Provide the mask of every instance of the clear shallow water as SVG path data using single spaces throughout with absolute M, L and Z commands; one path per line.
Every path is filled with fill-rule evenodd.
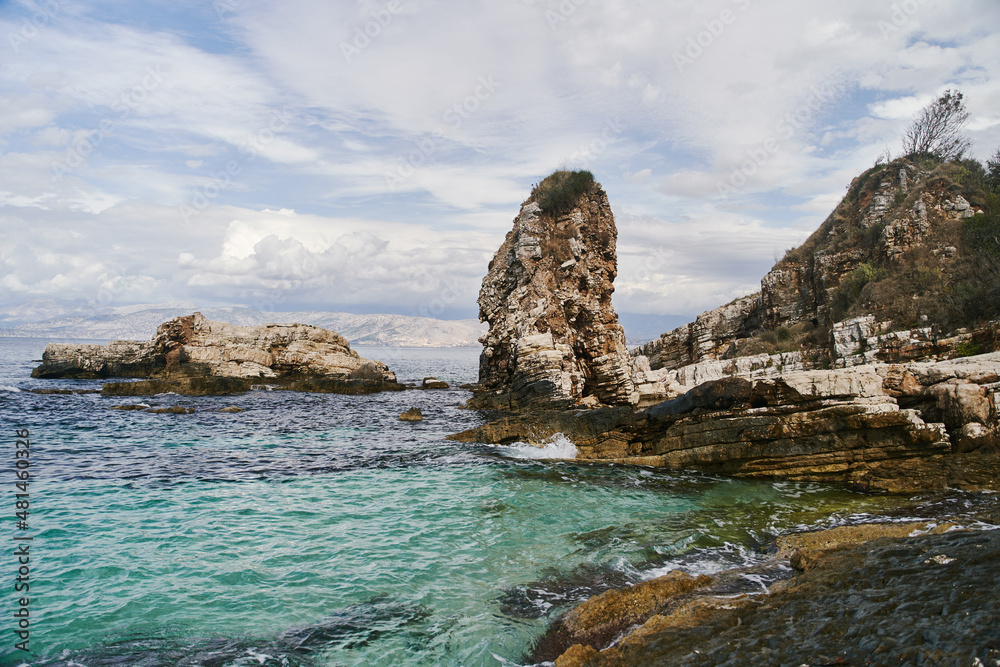
M 29 428 L 32 436 L 32 657 L 13 649 L 13 639 L 0 646 L 0 664 L 61 665 L 478 665 L 523 664 L 533 642 L 566 606 L 610 586 L 627 584 L 676 567 L 702 572 L 761 560 L 772 535 L 792 529 L 835 524 L 891 508 L 896 501 L 811 484 L 750 483 L 654 470 L 534 459 L 538 450 L 452 443 L 443 437 L 479 423 L 481 415 L 458 408 L 469 396 L 464 390 L 402 392 L 360 397 L 258 391 L 235 397 L 186 398 L 172 394 L 142 399 L 147 405 L 195 407 L 190 416 L 110 410 L 111 406 L 142 401 L 87 394 L 36 395 L 27 388 L 99 388 L 100 381 L 32 381 L 28 376 L 46 341 L 0 338 L 0 451 L 12 462 L 16 428 Z M 362 355 L 383 360 L 406 382 L 434 375 L 455 385 L 475 380 L 478 350 L 362 349 Z M 415 424 L 399 422 L 401 411 L 420 406 L 426 421 Z M 16 574 L 9 558 L 0 563 L 0 579 L 11 581 Z M 15 532 L 12 506 L 4 519 L 7 543 Z M 13 505 L 14 479 L 8 472 L 4 497 Z M 567 443 L 556 442 L 549 455 L 567 456 Z M 216 411 L 228 405 L 244 409 L 235 415 Z M 0 637 L 14 634 L 9 620 Z

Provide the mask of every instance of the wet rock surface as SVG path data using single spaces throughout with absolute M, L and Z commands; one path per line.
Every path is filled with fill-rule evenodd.
M 898 539 L 882 538 L 829 552 L 808 571 L 774 586 L 770 594 L 723 601 L 694 600 L 670 614 L 654 616 L 611 649 L 578 644 L 556 661 L 557 667 L 582 666 L 707 665 L 812 665 L 835 664 L 994 665 L 1000 662 L 1000 531 L 959 531 Z
M 46 379 L 64 378 L 97 379 L 117 377 L 142 379 L 136 382 L 105 384 L 101 394 L 108 396 L 144 396 L 170 392 L 187 395 L 224 395 L 248 391 L 255 385 L 266 384 L 297 391 L 337 393 L 365 393 L 404 389 L 396 381 L 395 375 L 381 362 L 361 358 L 339 334 L 316 326 L 296 324 L 243 327 L 208 320 L 198 313 L 161 324 L 154 339 L 146 342 L 117 341 L 104 345 L 51 344 L 46 347 L 42 364 L 32 371 L 32 377 Z
M 615 405 L 636 402 L 624 332 L 610 301 L 617 272 L 616 238 L 617 232 L 607 195 L 588 172 L 557 172 L 542 182 L 523 205 L 511 231 L 493 259 L 479 295 L 480 319 L 490 324 L 480 361 L 479 381 L 471 406 L 479 408 L 511 409 L 567 407 L 587 402 Z M 591 179 L 561 207 L 545 208 L 546 196 L 566 186 L 563 180 L 576 178 L 581 173 Z

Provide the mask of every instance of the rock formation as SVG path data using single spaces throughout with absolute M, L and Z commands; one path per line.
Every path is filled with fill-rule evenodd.
M 761 292 L 731 302 L 633 352 L 631 382 L 612 385 L 633 393 L 628 401 L 601 398 L 604 403 L 645 408 L 636 413 L 626 407 L 578 412 L 548 411 L 504 418 L 452 437 L 463 441 L 542 443 L 561 432 L 576 444 L 579 458 L 695 470 L 743 477 L 840 482 L 871 490 L 902 491 L 951 487 L 1000 490 L 1000 352 L 1000 322 L 950 331 L 932 318 L 915 315 L 946 299 L 933 290 L 890 293 L 905 316 L 923 324 L 906 328 L 871 313 L 836 321 L 881 294 L 863 288 L 923 270 L 930 285 L 942 274 L 968 280 L 956 264 L 963 225 L 980 214 L 957 190 L 960 165 L 940 165 L 932 171 L 903 159 L 874 168 L 854 181 L 843 202 L 803 247 L 788 253 L 761 282 Z M 570 216 L 544 216 L 534 195 L 526 204 L 484 284 L 479 304 L 492 326 L 481 364 L 481 383 L 515 405 L 530 402 L 530 382 L 548 382 L 549 396 L 574 397 L 577 375 L 565 349 L 574 347 L 540 328 L 564 331 L 559 308 L 566 300 L 543 298 L 561 270 L 578 270 L 579 254 L 548 258 L 545 233 L 560 233 Z M 594 209 L 599 189 L 580 200 Z
M 779 554 L 763 565 L 692 577 L 678 571 L 628 588 L 608 591 L 585 601 L 558 620 L 538 644 L 531 661 L 554 660 L 555 667 L 637 667 L 671 665 L 995 664 L 1000 658 L 1000 648 L 994 638 L 1000 598 L 990 594 L 997 587 L 1000 532 L 992 530 L 971 530 L 932 521 L 851 526 L 778 538 Z M 751 594 L 738 582 L 776 576 L 779 567 L 787 577 Z
M 634 356 L 646 356 L 651 370 L 674 370 L 700 362 L 732 359 L 750 355 L 764 333 L 809 334 L 806 341 L 786 340 L 784 346 L 810 350 L 801 360 L 805 369 L 881 361 L 907 361 L 960 355 L 958 346 L 976 336 L 986 344 L 972 350 L 986 352 L 1000 349 L 996 324 L 949 343 L 956 336 L 940 318 L 941 304 L 948 300 L 944 283 L 939 290 L 932 285 L 920 292 L 887 289 L 869 295 L 870 321 L 858 340 L 866 340 L 884 333 L 907 331 L 924 344 L 913 347 L 895 345 L 880 359 L 878 347 L 866 347 L 867 357 L 851 359 L 834 338 L 852 307 L 863 296 L 862 289 L 886 276 L 921 274 L 932 284 L 941 276 L 955 282 L 956 262 L 961 261 L 962 222 L 983 213 L 956 191 L 955 165 L 945 164 L 932 169 L 903 157 L 886 165 L 878 165 L 853 181 L 847 195 L 820 228 L 800 247 L 788 252 L 761 281 L 761 291 L 702 314 L 692 323 L 678 328 L 633 351 Z
M 702 471 L 739 477 L 847 483 L 862 489 L 900 492 L 951 487 L 1000 490 L 1000 352 L 950 361 L 860 366 L 845 369 L 801 371 L 756 378 L 728 377 L 706 380 L 680 396 L 639 411 L 610 409 L 571 413 L 546 413 L 501 419 L 451 437 L 458 440 L 497 443 L 520 441 L 541 444 L 558 432 L 567 436 L 578 448 L 577 458 Z
M 588 172 L 557 172 L 541 182 L 523 204 L 511 230 L 491 262 L 479 295 L 480 319 L 489 323 L 489 332 L 480 340 L 485 346 L 480 358 L 479 384 L 470 406 L 482 408 L 518 409 L 540 407 L 565 407 L 582 403 L 616 405 L 636 402 L 624 334 L 610 301 L 618 266 L 615 247 L 617 232 L 607 195 Z
M 177 318 L 160 325 L 154 338 L 147 342 L 116 341 L 105 345 L 48 344 L 43 355 L 43 363 L 32 371 L 32 377 L 100 379 L 114 377 L 147 378 L 139 382 L 106 384 L 103 393 L 107 395 L 149 395 L 171 391 L 184 394 L 225 394 L 246 391 L 255 383 L 296 390 L 343 393 L 362 393 L 400 389 L 394 374 L 382 363 L 361 358 L 339 334 L 316 326 L 296 324 L 243 327 L 207 320 L 199 312 L 189 316 Z

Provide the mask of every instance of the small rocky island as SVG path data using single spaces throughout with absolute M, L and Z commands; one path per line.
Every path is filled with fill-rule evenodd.
M 385 364 L 360 357 L 339 334 L 316 326 L 297 324 L 278 324 L 244 327 L 209 320 L 197 313 L 160 324 L 153 339 L 145 342 L 116 341 L 103 345 L 48 344 L 43 355 L 43 363 L 32 371 L 32 377 L 45 379 L 64 378 L 91 379 L 120 378 L 142 378 L 138 381 L 105 383 L 102 393 L 109 396 L 141 396 L 172 392 L 184 395 L 224 395 L 248 391 L 255 385 L 265 385 L 277 389 L 326 393 L 361 394 L 405 389 Z

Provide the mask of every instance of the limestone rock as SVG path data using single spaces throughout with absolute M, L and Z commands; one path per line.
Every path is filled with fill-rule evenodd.
M 922 265 L 948 278 L 953 259 L 959 254 L 961 221 L 976 214 L 969 202 L 943 185 L 948 183 L 948 165 L 931 172 L 903 157 L 886 165 L 879 165 L 853 181 L 847 195 L 804 245 L 791 251 L 762 278 L 760 291 L 699 315 L 694 322 L 667 333 L 631 352 L 648 358 L 651 370 L 676 370 L 707 362 L 732 360 L 742 355 L 747 343 L 766 333 L 776 334 L 782 327 L 810 327 L 816 334 L 802 358 L 804 369 L 927 360 L 938 360 L 1000 349 L 1000 323 L 995 322 L 971 332 L 941 332 L 925 313 L 916 321 L 928 323 L 905 331 L 891 331 L 900 327 L 869 314 L 840 321 L 843 299 L 880 273 L 909 272 Z M 636 388 L 644 399 L 659 393 L 657 386 Z M 828 329 L 832 330 L 826 341 L 820 340 Z
M 632 404 L 637 401 L 624 334 L 611 303 L 617 261 L 615 247 L 617 231 L 605 191 L 592 181 L 565 206 L 544 210 L 545 194 L 562 187 L 560 179 L 577 177 L 558 172 L 541 183 L 524 204 L 504 242 L 492 260 L 479 295 L 480 319 L 489 323 L 489 331 L 483 338 L 478 387 L 470 406 L 495 408 L 568 407 L 592 395 L 605 405 Z
M 153 340 L 146 342 L 117 341 L 104 345 L 73 345 L 51 344 L 46 347 L 42 365 L 33 370 L 32 376 L 39 378 L 105 378 L 116 377 L 149 378 L 140 382 L 105 385 L 105 395 L 148 395 L 170 391 L 189 394 L 224 394 L 249 390 L 253 382 L 266 382 L 309 390 L 308 382 L 317 383 L 317 391 L 394 389 L 398 387 L 394 374 L 382 363 L 361 358 L 339 334 L 316 326 L 296 324 L 243 327 L 208 320 L 198 313 L 161 324 Z

